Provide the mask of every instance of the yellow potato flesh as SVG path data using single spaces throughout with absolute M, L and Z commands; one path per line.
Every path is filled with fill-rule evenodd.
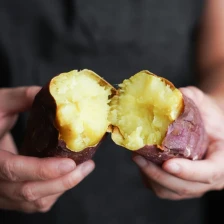
M 50 83 L 50 92 L 57 104 L 56 117 L 56 125 L 59 132 L 59 139 L 63 140 L 71 151 L 79 152 L 88 147 L 97 145 L 106 132 L 109 126 L 108 115 L 110 109 L 109 105 L 111 92 L 112 87 L 106 84 L 102 85 L 102 79 L 90 70 L 86 70 L 78 71 L 74 70 L 70 72 L 61 74 L 52 79 Z
M 112 134 L 112 138 L 115 143 L 124 147 L 130 150 L 137 150 L 147 145 L 160 145 L 166 133 L 168 126 L 178 117 L 182 110 L 183 104 L 182 94 L 179 90 L 170 85 L 163 79 L 148 72 L 141 71 L 129 79 L 124 81 L 120 86 L 119 95 L 114 96 L 110 104 L 111 108 L 109 116 L 109 119 L 111 123 L 115 128 Z
M 115 143 L 124 147 L 130 150 L 137 150 L 147 145 L 161 145 L 162 141 L 165 137 L 168 126 L 178 117 L 183 108 L 183 101 L 181 92 L 175 88 L 167 81 L 146 71 L 139 72 L 119 85 L 120 89 L 118 94 L 109 99 L 114 90 L 112 86 L 95 73 L 89 70 L 78 71 L 74 70 L 67 73 L 63 73 L 51 80 L 49 89 L 51 94 L 55 100 L 57 108 L 56 111 L 56 126 L 59 131 L 59 138 L 65 142 L 68 149 L 75 152 L 79 152 L 88 147 L 97 145 L 108 130 L 109 125 L 113 125 L 112 138 Z

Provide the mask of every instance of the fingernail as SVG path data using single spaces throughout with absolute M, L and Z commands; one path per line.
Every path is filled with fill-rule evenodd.
M 178 164 L 174 163 L 169 163 L 171 164 L 167 164 L 166 168 L 166 172 L 167 171 L 171 173 L 176 174 L 180 172 L 180 166 Z
M 60 174 L 65 174 L 69 172 L 70 172 L 75 169 L 75 163 L 71 161 L 67 161 L 69 162 L 64 162 L 60 163 L 58 167 Z
M 92 163 L 86 162 L 88 163 L 85 163 L 81 164 L 81 172 L 85 175 L 87 175 L 93 170 L 94 166 Z
M 145 159 L 141 156 L 135 156 L 137 157 L 133 157 L 135 158 L 133 159 L 136 164 L 140 167 L 142 168 L 146 166 L 148 163 L 146 160 L 147 159 Z

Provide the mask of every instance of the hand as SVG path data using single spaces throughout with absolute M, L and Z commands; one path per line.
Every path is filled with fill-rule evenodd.
M 93 161 L 88 161 L 77 166 L 73 160 L 66 158 L 46 158 L 42 159 L 18 155 L 17 150 L 11 135 L 10 131 L 17 119 L 18 113 L 28 110 L 30 107 L 36 94 L 41 89 L 38 87 L 21 87 L 17 88 L 12 88 L 0 89 L 0 209 L 15 210 L 21 211 L 29 213 L 36 212 L 44 212 L 48 211 L 62 194 L 67 190 L 72 188 L 82 181 L 94 168 L 94 164 Z
M 134 155 L 133 159 L 137 164 L 139 166 L 145 182 L 146 186 L 153 190 L 158 197 L 165 199 L 177 200 L 184 199 L 195 198 L 203 196 L 206 192 L 214 190 L 222 190 L 224 187 L 224 164 L 223 160 L 224 156 L 224 113 L 217 105 L 213 99 L 195 87 L 181 88 L 181 91 L 195 102 L 199 109 L 203 119 L 207 133 L 208 133 L 210 142 L 207 151 L 206 156 L 203 160 L 193 161 L 186 159 L 177 158 L 168 160 L 160 167 L 146 160 L 142 156 Z

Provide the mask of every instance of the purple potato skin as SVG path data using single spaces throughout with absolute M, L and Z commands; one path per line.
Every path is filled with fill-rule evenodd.
M 51 95 L 49 89 L 50 82 L 42 88 L 38 93 L 35 98 L 31 109 L 27 123 L 26 131 L 24 141 L 21 150 L 22 155 L 37 157 L 41 158 L 48 157 L 57 157 L 70 158 L 74 160 L 77 165 L 82 163 L 92 158 L 104 137 L 102 139 L 97 145 L 93 147 L 89 147 L 80 152 L 74 152 L 68 149 L 64 141 L 59 139 L 58 140 L 59 133 L 55 126 L 56 108 L 56 103 L 54 99 Z
M 161 146 L 157 147 L 156 145 L 147 145 L 136 151 L 135 152 L 141 155 L 150 161 L 156 164 L 161 165 L 169 159 L 174 158 L 184 158 L 192 160 L 199 160 L 204 158 L 207 149 L 208 141 L 208 137 L 206 133 L 202 118 L 198 109 L 194 102 L 190 99 L 183 95 L 184 108 L 183 112 L 173 123 L 169 125 L 166 135 L 163 141 Z

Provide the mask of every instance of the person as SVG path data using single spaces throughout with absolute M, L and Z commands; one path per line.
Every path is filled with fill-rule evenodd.
M 0 26 L 2 30 L 0 38 L 1 75 L 0 108 L 0 223 L 37 223 L 105 223 L 109 224 L 122 223 L 155 224 L 170 223 L 214 223 L 220 216 L 217 201 L 221 200 L 224 183 L 223 163 L 224 131 L 224 74 L 224 32 L 222 28 L 224 21 L 224 2 L 220 0 L 197 1 L 193 0 L 154 1 L 150 0 L 134 1 L 102 1 L 75 0 L 61 1 L 15 1 L 3 0 L 0 4 Z M 197 162 L 184 159 L 170 159 L 160 167 L 135 154 L 132 159 L 130 152 L 112 144 L 109 138 L 102 144 L 93 159 L 77 166 L 72 160 L 65 158 L 37 158 L 20 156 L 19 151 L 23 139 L 27 113 L 31 107 L 35 95 L 48 80 L 58 73 L 83 68 L 91 69 L 115 84 L 143 69 L 147 69 L 170 80 L 185 94 L 195 102 L 200 111 L 210 140 L 205 158 Z

